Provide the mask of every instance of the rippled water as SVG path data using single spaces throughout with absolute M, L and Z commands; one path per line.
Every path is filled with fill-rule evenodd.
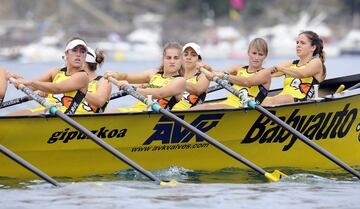
M 151 172 L 162 180 L 176 179 L 180 183 L 173 187 L 157 185 L 131 169 L 120 171 L 116 173 L 102 176 L 92 176 L 74 179 L 68 178 L 56 178 L 61 184 L 62 188 L 56 188 L 41 180 L 26 181 L 14 179 L 0 178 L 0 209 L 67 208 L 71 209 L 84 208 L 98 208 L 102 209 L 125 208 L 185 208 L 189 209 L 204 208 L 277 208 L 360 208 L 360 181 L 342 171 L 312 172 L 284 168 L 280 170 L 291 176 L 275 183 L 268 183 L 264 178 L 253 171 L 230 168 L 212 172 L 188 170 L 184 168 L 173 167 Z M 356 66 L 360 66 L 360 57 L 341 57 L 327 60 L 328 74 L 330 78 L 358 73 Z M 37 63 L 27 64 L 10 62 L 1 64 L 12 71 L 20 73 L 27 78 L 34 78 L 40 75 L 46 70 L 59 65 L 61 63 Z M 127 63 L 107 63 L 100 72 L 111 69 L 115 70 L 136 71 L 147 69 L 157 66 L 157 62 L 129 62 Z M 236 63 L 245 63 L 244 60 L 237 61 L 233 60 L 217 60 L 208 62 L 215 67 L 221 69 Z M 33 101 L 28 103 L 0 110 L 0 115 L 19 109 L 38 105 Z M 120 99 L 110 102 L 109 108 L 121 105 L 126 106 L 133 102 L 128 96 L 127 99 Z M 5 100 L 18 97 L 24 95 L 10 86 Z M 279 63 L 280 59 L 268 59 L 267 65 Z M 272 87 L 278 87 L 282 82 L 274 81 Z M 269 171 L 274 169 L 265 169 Z M 356 168 L 359 172 L 360 168 Z
M 23 208 L 67 208 L 71 209 L 84 208 L 214 208 L 324 208 L 359 208 L 360 200 L 360 182 L 348 175 L 343 176 L 338 179 L 331 177 L 324 178 L 313 174 L 294 174 L 276 183 L 269 183 L 254 172 L 230 168 L 215 172 L 200 172 L 174 167 L 152 172 L 162 179 L 176 179 L 179 183 L 175 186 L 160 186 L 145 179 L 136 172 L 130 169 L 106 176 L 94 176 L 81 179 L 57 179 L 61 182 L 62 188 L 56 188 L 40 180 L 24 182 L 16 180 L 0 179 L 0 205 L 2 209 Z M 5 182 L 10 183 L 9 187 L 1 184 Z M 236 184 L 233 181 L 236 177 Z

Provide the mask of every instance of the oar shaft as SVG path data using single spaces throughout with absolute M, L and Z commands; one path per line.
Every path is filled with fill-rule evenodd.
M 242 96 L 240 92 L 235 89 L 225 80 L 218 78 L 214 80 L 216 81 L 215 82 L 222 86 L 224 87 L 222 88 L 224 88 L 231 93 L 240 98 Z
M 222 89 L 224 88 L 220 85 L 215 85 L 211 86 L 208 88 L 207 93 L 211 93 Z
M 352 90 L 360 87 L 360 82 L 358 83 L 357 84 L 353 86 L 346 90 Z
M 41 171 L 37 168 L 26 161 L 19 156 L 14 153 L 2 145 L 0 143 L 0 149 L 2 153 L 10 158 L 19 164 L 35 174 L 49 183 L 57 187 L 61 186 L 60 185 L 57 181 L 52 178 Z
M 0 109 L 8 107 L 19 104 L 25 102 L 29 101 L 32 98 L 28 96 L 23 96 L 25 97 L 16 98 L 11 100 L 5 101 L 0 105 Z
M 258 172 L 264 176 L 266 172 L 262 169 L 246 159 L 230 149 L 225 146 L 219 142 L 183 120 L 172 113 L 162 108 L 156 103 L 154 103 L 151 107 L 156 111 L 161 113 L 167 117 L 168 119 L 172 120 L 181 125 L 188 130 L 201 137 L 208 142 L 229 155 L 237 160 L 241 162 Z M 148 105 L 150 105 L 149 101 L 147 101 L 147 98 L 143 95 L 137 92 L 129 85 L 124 85 L 123 90 L 127 92 L 131 95 L 144 103 Z M 115 84 L 117 84 L 117 80 L 114 80 L 116 79 L 110 77 L 109 80 Z
M 125 163 L 134 168 L 141 173 L 150 179 L 160 184 L 162 181 L 155 176 L 151 173 L 141 167 L 114 148 L 102 140 L 94 134 L 62 112 L 57 109 L 56 106 L 53 106 L 46 101 L 45 99 L 40 96 L 36 94 L 30 89 L 21 83 L 18 87 L 18 88 L 26 94 L 30 96 L 36 101 L 45 107 L 49 109 L 50 113 L 56 115 L 62 119 L 67 123 L 76 129 L 82 132 L 86 135 L 97 144 L 106 150 Z M 12 82 L 16 79 L 10 77 L 10 81 Z
M 360 179 L 360 174 L 355 170 L 346 164 L 318 145 L 305 136 L 289 125 L 277 117 L 261 106 L 259 105 L 255 105 L 255 109 L 257 110 L 278 124 L 297 137 L 302 141 L 312 148 L 317 151 L 342 168 L 355 176 Z
M 191 132 L 202 138 L 206 141 L 219 149 L 232 157 L 237 160 L 241 162 L 259 173 L 263 175 L 265 175 L 266 171 L 264 171 L 264 170 L 240 155 L 227 147 L 211 137 L 183 120 L 170 112 L 164 109 L 160 109 L 160 112 L 167 117 L 167 118 L 172 120 L 179 124 Z
M 337 158 L 324 149 L 322 148 L 302 134 L 271 113 L 261 106 L 255 103 L 257 102 L 254 101 L 248 101 L 247 105 L 250 107 L 255 109 L 269 118 L 280 125 L 291 133 L 293 134 L 305 143 L 329 159 L 347 171 L 355 176 L 360 179 L 360 174 L 355 170 L 348 165 Z M 218 78 L 214 81 L 221 85 L 230 92 L 239 97 L 241 97 L 241 96 L 240 92 L 236 91 L 232 86 L 227 85 L 227 83 L 222 79 Z M 206 70 L 207 69 L 202 68 L 201 67 L 201 71 L 208 75 L 211 73 Z M 351 88 L 357 88 L 356 85 Z M 242 97 L 241 100 L 243 100 Z
M 111 146 L 105 142 L 88 130 L 81 125 L 70 118 L 70 117 L 58 110 L 56 110 L 55 115 L 56 115 L 61 118 L 67 123 L 76 129 L 82 132 L 97 144 L 103 148 L 122 161 L 131 167 L 135 168 L 138 171 L 150 179 L 159 183 L 162 181 L 148 171 L 144 169 L 131 160 L 127 157 Z
M 111 93 L 110 100 L 116 99 L 127 95 L 128 95 L 125 91 L 121 90 L 117 92 L 116 92 L 112 94 Z

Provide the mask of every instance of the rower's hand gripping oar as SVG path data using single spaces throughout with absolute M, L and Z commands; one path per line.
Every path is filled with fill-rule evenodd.
M 267 110 L 260 105 L 259 105 L 253 100 L 247 100 L 246 102 L 248 107 L 255 109 L 276 123 L 283 127 L 283 128 L 291 133 L 297 137 L 306 144 L 327 158 L 335 163 L 339 166 L 358 178 L 360 179 L 360 174 L 355 170 L 345 163 L 315 143 L 295 129 Z M 242 101 L 243 99 L 239 92 L 232 87 L 230 92 L 237 96 L 239 96 Z M 222 85 L 222 83 L 223 79 L 218 78 L 214 81 L 216 82 L 221 85 Z M 209 73 L 206 69 L 202 68 L 201 67 L 201 71 L 204 73 Z M 224 88 L 229 89 L 225 87 L 224 85 Z
M 222 144 L 216 140 L 201 131 L 175 115 L 169 111 L 165 109 L 161 108 L 161 107 L 158 103 L 148 99 L 148 98 L 141 94 L 135 91 L 131 85 L 125 85 L 121 88 L 126 92 L 147 105 L 151 107 L 151 109 L 157 112 L 161 113 L 169 119 L 174 121 L 193 133 L 202 138 L 217 148 L 239 161 L 261 174 L 263 175 L 269 180 L 274 182 L 279 180 L 286 175 L 278 171 L 274 171 L 273 173 L 269 173 L 265 171 L 248 160 Z M 118 86 L 118 81 L 112 77 L 107 78 L 114 84 Z
M 0 150 L 3 154 L 7 156 L 22 166 L 35 174 L 49 183 L 57 187 L 58 187 L 62 186 L 55 180 L 37 168 L 25 160 L 8 149 L 2 145 L 0 143 Z
M 26 94 L 32 97 L 36 101 L 49 110 L 50 113 L 59 117 L 67 123 L 79 131 L 82 132 L 97 144 L 134 169 L 141 173 L 145 176 L 161 185 L 173 185 L 176 183 L 172 182 L 167 183 L 162 181 L 151 173 L 143 168 L 139 165 L 134 162 L 114 148 L 102 140 L 94 134 L 62 112 L 58 110 L 56 106 L 50 104 L 47 100 L 40 96 L 36 94 L 30 89 L 22 84 L 18 84 L 18 88 Z M 14 78 L 10 78 L 10 81 L 14 83 L 16 81 Z

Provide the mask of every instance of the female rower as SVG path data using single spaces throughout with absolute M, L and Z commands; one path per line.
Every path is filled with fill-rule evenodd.
M 142 84 L 141 87 L 133 87 L 136 91 L 144 95 L 151 95 L 153 99 L 157 100 L 161 107 L 169 110 L 180 100 L 185 88 L 185 80 L 183 77 L 183 70 L 181 64 L 181 52 L 182 48 L 181 45 L 176 42 L 170 42 L 165 45 L 163 51 L 162 65 L 159 68 L 153 69 L 138 73 L 133 73 L 115 72 L 109 71 L 104 76 L 105 78 L 112 77 L 120 81 L 120 90 L 125 85 L 130 84 Z M 107 112 L 139 112 L 147 110 L 147 106 L 140 101 L 130 108 L 120 108 L 111 110 Z
M 264 101 L 263 105 L 269 105 L 289 103 L 306 100 L 313 97 L 314 93 L 314 85 L 318 84 L 324 80 L 326 76 L 325 58 L 323 48 L 323 42 L 317 34 L 311 31 L 304 31 L 299 34 L 296 43 L 296 53 L 299 58 L 298 60 L 291 61 L 287 61 L 279 65 L 275 66 L 273 76 L 280 76 L 285 75 L 284 86 L 283 91 L 279 94 L 275 96 L 266 98 Z
M 265 40 L 261 38 L 256 38 L 250 42 L 248 49 L 248 59 L 249 65 L 244 65 L 240 64 L 230 67 L 223 72 L 214 72 L 209 66 L 205 65 L 203 67 L 210 71 L 212 71 L 210 76 L 207 77 L 212 81 L 215 77 L 219 77 L 229 81 L 229 82 L 233 84 L 232 87 L 237 90 L 251 98 L 255 99 L 255 100 L 259 105 L 263 101 L 267 94 L 270 87 L 271 79 L 270 70 L 263 70 L 263 63 L 268 53 L 268 48 L 267 44 Z M 207 109 L 230 108 L 237 108 L 242 106 L 240 98 L 230 93 L 226 100 L 221 102 L 204 104 L 190 108 L 193 109 Z
M 5 96 L 6 91 L 7 87 L 7 73 L 5 69 L 1 68 L 0 69 L 0 104 L 2 103 L 3 99 Z
M 51 104 L 56 105 L 58 109 L 67 114 L 73 114 L 76 110 L 85 96 L 87 91 L 89 79 L 86 72 L 83 69 L 87 52 L 87 46 L 84 40 L 77 38 L 73 38 L 66 45 L 64 58 L 66 63 L 65 67 L 61 68 L 54 68 L 45 74 L 34 80 L 18 79 L 15 83 L 15 85 L 23 84 L 33 90 L 39 90 L 44 93 L 48 94 L 47 98 Z M 9 114 L 12 115 L 32 115 L 44 113 L 45 108 L 41 106 L 33 109 L 22 110 Z
M 200 46 L 195 43 L 186 43 L 182 50 L 182 65 L 184 69 L 184 77 L 186 80 L 186 90 L 183 95 L 182 99 L 171 109 L 174 110 L 186 110 L 198 104 L 202 104 L 205 99 L 207 90 L 210 82 L 202 72 L 199 69 L 198 63 L 201 63 L 202 59 L 201 55 Z
M 89 77 L 88 91 L 85 98 L 82 102 L 79 107 L 76 111 L 76 114 L 97 113 L 105 112 L 104 111 L 108 103 L 112 88 L 111 84 L 108 80 L 103 78 L 103 76 L 98 75 L 96 71 L 98 66 L 100 67 L 103 65 L 105 57 L 103 50 L 98 50 L 94 51 L 91 47 L 87 47 L 88 49 L 84 69 L 87 73 Z

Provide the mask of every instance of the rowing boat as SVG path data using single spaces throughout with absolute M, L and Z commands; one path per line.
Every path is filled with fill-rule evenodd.
M 225 154 L 192 133 L 160 114 L 148 111 L 140 113 L 129 113 L 78 115 L 70 116 L 76 121 L 143 167 L 150 170 L 166 168 L 174 165 L 188 169 L 212 171 L 228 167 L 249 168 Z M 56 117 L 49 115 L 41 116 L 0 116 L 0 143 L 49 175 L 56 177 L 76 177 L 112 173 L 129 167 L 104 150 L 99 147 L 83 134 Z M 289 133 L 255 110 L 246 108 L 228 109 L 173 112 L 178 116 L 231 149 L 245 157 L 261 167 L 281 167 L 296 168 L 305 170 L 334 169 L 339 168 L 327 159 L 313 150 Z M 343 82 L 354 83 L 359 82 L 360 75 L 353 76 L 324 82 L 322 94 L 323 99 L 314 100 L 288 105 L 279 105 L 266 108 L 278 117 L 302 133 L 316 143 L 351 166 L 360 167 L 360 118 L 357 113 L 360 108 L 360 88 L 340 94 L 328 94 L 336 86 Z M 0 176 L 27 179 L 34 178 L 33 174 L 12 161 L 4 155 L 0 155 Z

